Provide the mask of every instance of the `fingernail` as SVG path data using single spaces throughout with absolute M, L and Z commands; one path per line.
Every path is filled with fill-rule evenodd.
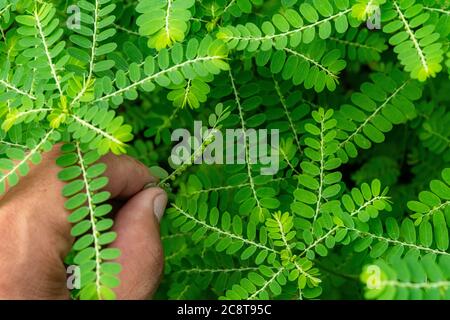
M 145 185 L 143 189 L 145 190 L 146 189 L 154 188 L 158 186 L 158 183 L 154 182 L 152 182 L 148 183 L 147 185 Z
M 159 222 L 160 221 L 164 214 L 166 207 L 168 199 L 166 193 L 164 192 L 157 196 L 154 200 L 154 213 Z

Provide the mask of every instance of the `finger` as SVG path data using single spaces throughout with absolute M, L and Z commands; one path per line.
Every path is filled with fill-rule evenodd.
M 64 204 L 67 199 L 61 193 L 64 183 L 56 177 L 61 169 L 55 164 L 55 160 L 60 154 L 60 145 L 55 145 L 50 151 L 43 153 L 40 165 L 30 165 L 30 170 L 28 174 L 20 179 L 18 184 L 10 189 L 0 200 L 0 212 L 4 219 L 10 219 L 11 223 L 15 223 L 22 219 L 24 222 L 19 224 L 23 227 L 27 227 L 33 230 L 32 234 L 36 234 L 35 230 L 39 230 L 40 235 L 49 235 L 46 237 L 38 237 L 38 241 L 53 241 L 61 255 L 66 254 L 70 249 L 72 238 L 70 235 L 70 224 L 67 220 L 68 211 L 64 208 Z M 30 233 L 24 229 L 21 233 L 25 237 Z M 54 238 L 48 239 L 50 235 L 59 237 L 57 242 Z
M 105 174 L 109 179 L 109 184 L 105 189 L 111 193 L 112 198 L 128 199 L 143 189 L 146 184 L 157 182 L 157 179 L 151 175 L 148 168 L 140 162 L 126 155 L 118 156 L 111 154 L 109 154 L 102 158 L 102 160 L 107 166 Z
M 118 235 L 118 239 L 111 245 L 120 249 L 122 253 L 118 261 L 122 266 L 122 271 L 119 276 L 121 281 L 120 286 L 115 289 L 118 299 L 146 299 L 151 297 L 158 286 L 163 269 L 163 254 L 159 231 L 159 221 L 163 214 L 167 201 L 167 196 L 164 191 L 158 188 L 152 188 L 140 192 L 128 201 L 118 213 L 116 217 L 115 230 Z
M 51 187 L 58 191 L 64 184 L 56 177 L 60 169 L 56 164 L 55 160 L 60 154 L 60 149 L 61 145 L 58 144 L 53 146 L 51 151 L 41 153 L 42 159 L 39 165 L 37 165 L 27 162 L 30 169 L 28 174 L 21 176 L 18 184 L 13 187 L 11 187 L 9 183 L 5 183 L 5 191 L 0 196 L 0 200 L 3 200 L 8 194 L 12 190 L 23 193 L 28 190 L 36 190 L 33 188 L 41 186 L 41 188 L 46 190 Z M 18 166 L 21 161 L 13 160 L 14 166 Z M 4 170 L 3 174 L 8 174 L 8 172 Z M 57 200 L 62 200 L 65 198 L 61 197 Z M 18 173 L 17 169 L 13 173 Z

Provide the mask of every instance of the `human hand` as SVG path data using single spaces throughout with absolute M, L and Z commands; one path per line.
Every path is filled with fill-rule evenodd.
M 29 174 L 21 179 L 20 183 L 0 197 L 0 299 L 68 299 L 67 277 L 64 259 L 69 252 L 74 240 L 70 234 L 71 224 L 67 221 L 68 211 L 64 209 L 65 199 L 60 192 L 64 185 L 57 177 L 60 168 L 54 163 L 59 154 L 59 146 L 55 146 L 52 151 L 44 155 L 41 164 L 32 167 Z M 122 266 L 122 271 L 119 275 L 121 282 L 120 286 L 114 289 L 118 299 L 145 299 L 151 297 L 157 288 L 163 269 L 163 255 L 159 232 L 159 221 L 163 214 L 167 201 L 167 196 L 163 190 L 158 188 L 142 189 L 149 183 L 157 181 L 149 173 L 147 168 L 139 162 L 127 156 L 115 156 L 110 153 L 101 160 L 109 166 L 105 174 L 110 179 L 106 190 L 110 192 L 112 199 L 124 201 L 124 205 L 116 213 L 114 230 L 119 236 L 112 246 L 121 250 L 121 257 L 117 260 Z

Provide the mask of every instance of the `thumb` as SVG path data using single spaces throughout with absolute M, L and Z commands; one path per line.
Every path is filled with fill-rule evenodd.
M 130 199 L 119 211 L 116 216 L 115 229 L 118 235 L 117 240 L 111 245 L 120 249 L 122 253 L 120 257 L 117 261 L 122 265 L 122 271 L 119 276 L 121 282 L 119 287 L 115 289 L 118 299 L 146 299 L 151 297 L 157 289 L 163 270 L 164 260 L 159 230 L 159 221 L 163 214 L 167 203 L 167 195 L 162 189 L 156 188 L 150 188 L 142 191 Z

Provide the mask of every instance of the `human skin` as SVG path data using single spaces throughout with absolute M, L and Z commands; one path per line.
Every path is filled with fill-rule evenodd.
M 8 190 L 0 199 L 0 299 L 69 299 L 66 268 L 63 262 L 75 239 L 70 235 L 71 224 L 66 220 L 70 212 L 64 209 L 65 198 L 61 194 L 64 183 L 58 180 L 57 175 L 60 169 L 54 162 L 60 153 L 60 146 L 56 145 L 49 153 L 44 154 L 41 164 L 32 167 L 29 174 L 21 179 L 18 185 Z M 143 188 L 148 184 L 157 181 L 143 164 L 127 156 L 116 156 L 109 153 L 101 160 L 109 166 L 105 174 L 109 179 L 109 183 L 105 190 L 111 192 L 111 198 L 122 204 L 115 214 L 115 230 L 119 236 L 111 246 L 120 249 L 122 253 L 118 261 L 122 266 L 122 271 L 119 275 L 121 284 L 115 290 L 118 299 L 144 299 L 151 298 L 158 286 L 163 269 L 163 254 L 159 231 L 159 221 L 163 214 L 167 201 L 167 196 L 163 190 L 158 188 Z

